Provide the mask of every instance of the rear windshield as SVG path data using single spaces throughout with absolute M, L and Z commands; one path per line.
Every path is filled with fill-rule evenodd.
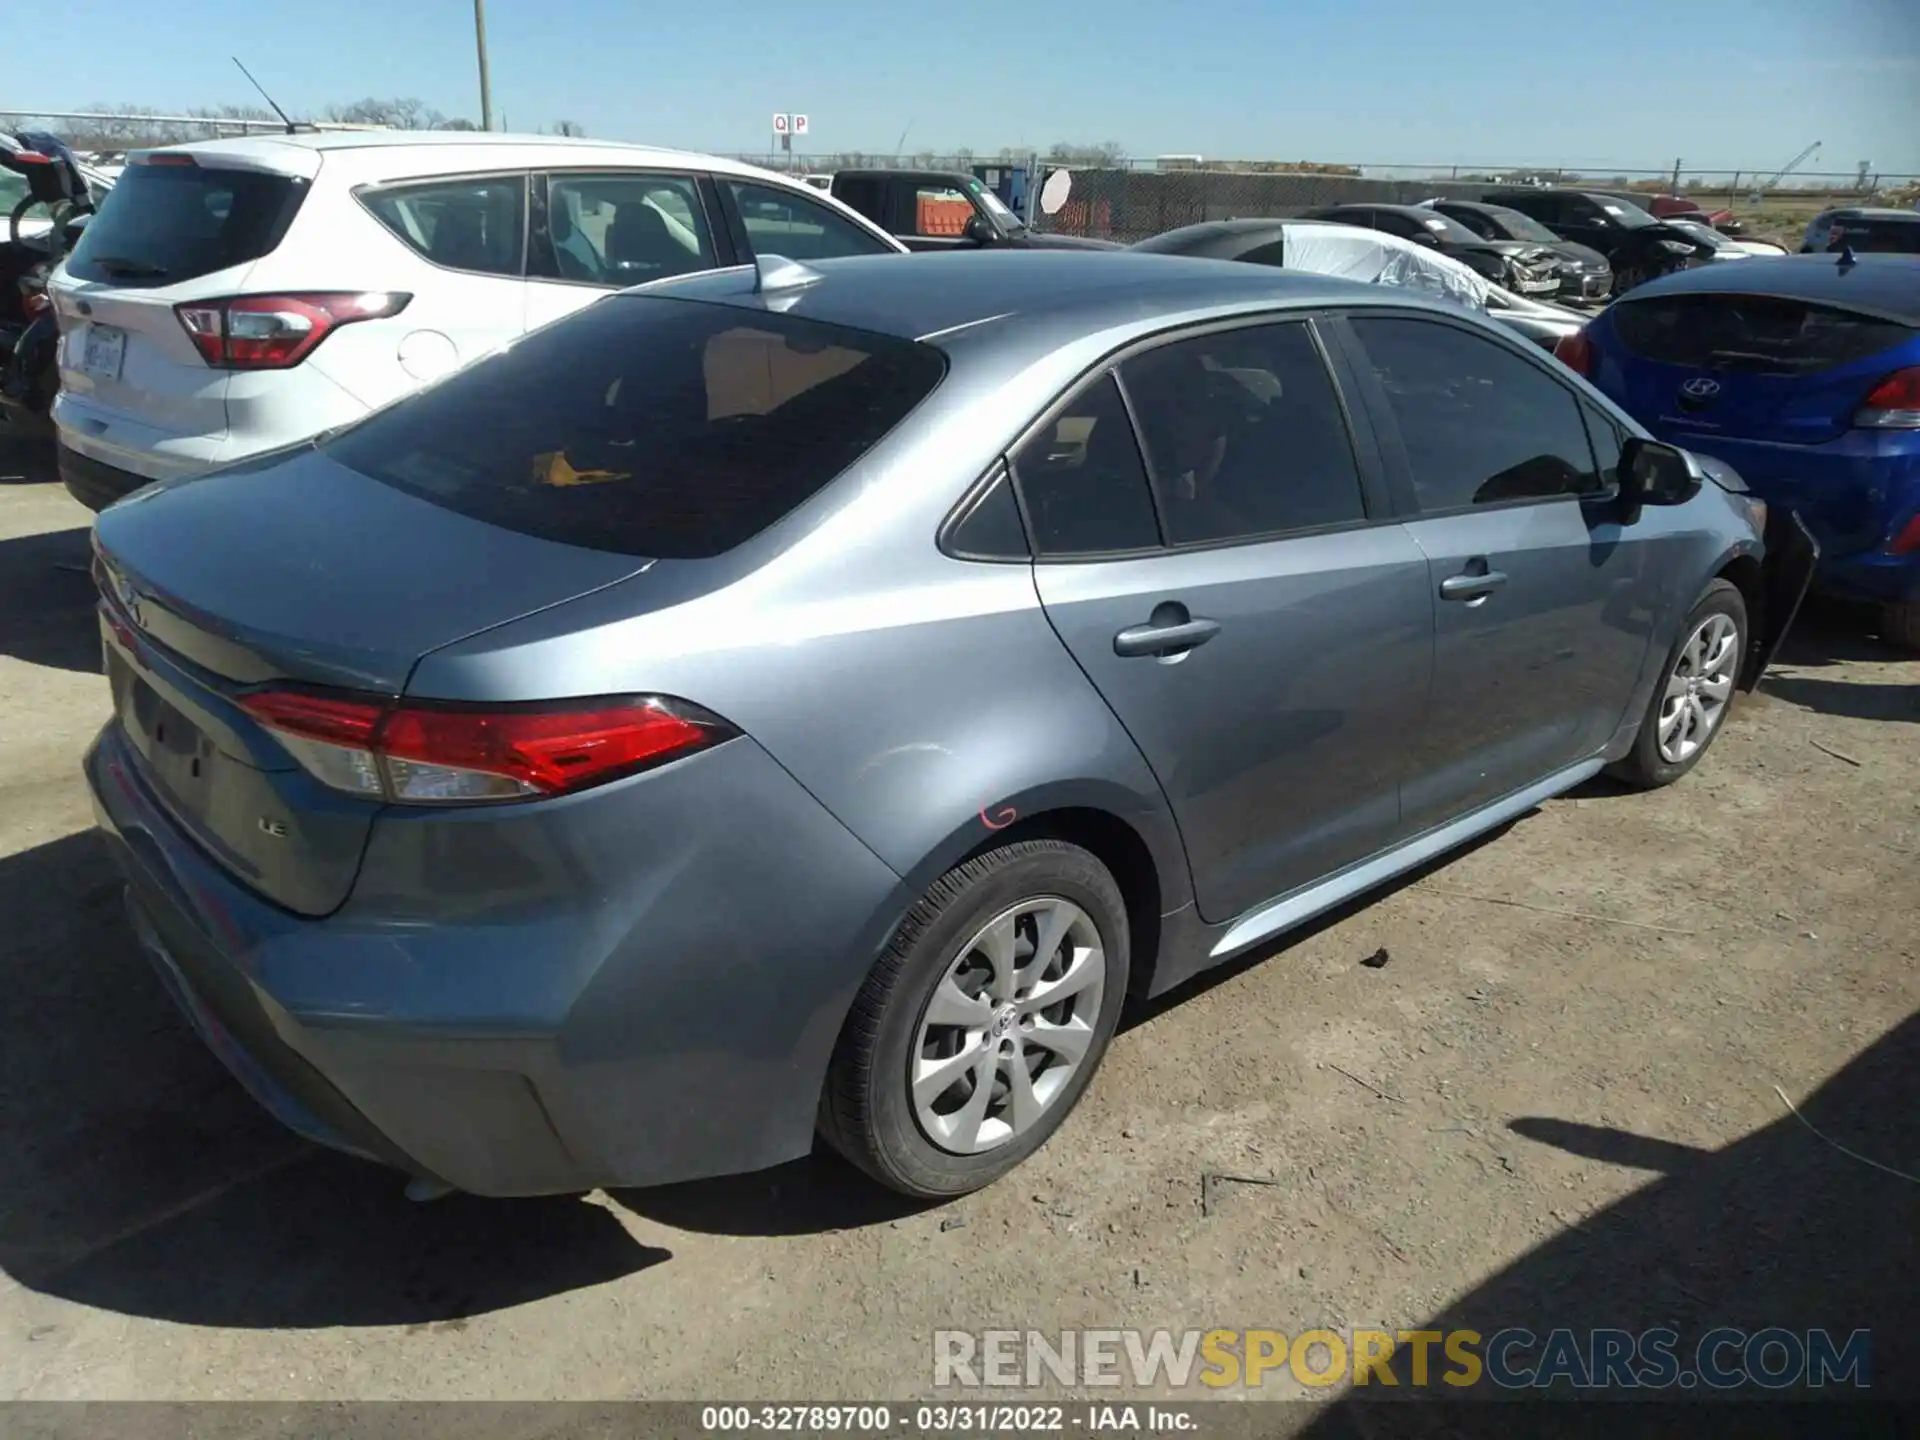
M 66 266 L 75 279 L 126 286 L 171 285 L 250 261 L 269 253 L 284 235 L 308 188 L 306 181 L 282 175 L 188 165 L 142 163 L 128 166 L 88 225 Z
M 1832 221 L 1828 244 L 1829 249 L 1838 250 L 1843 243 L 1860 252 L 1920 254 L 1920 214 L 1911 221 L 1887 218 L 1860 219 L 1836 218 Z
M 541 538 L 592 549 L 661 558 L 700 558 L 719 554 L 750 539 L 824 487 L 894 428 L 941 380 L 946 364 L 941 352 L 919 343 L 788 316 L 661 297 L 612 296 L 338 435 L 322 446 L 332 459 L 375 479 L 464 515 Z
M 1840 308 L 1775 297 L 1716 294 L 1628 299 L 1616 304 L 1609 313 L 1624 346 L 1646 359 L 1673 365 L 1770 374 L 1808 374 L 1863 360 L 1912 339 L 1918 332 L 1910 326 Z

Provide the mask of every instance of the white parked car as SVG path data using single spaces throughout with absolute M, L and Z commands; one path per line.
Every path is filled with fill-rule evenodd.
M 74 496 L 96 511 L 151 480 L 199 473 L 345 425 L 615 288 L 752 261 L 759 252 L 806 260 L 904 250 L 873 223 L 800 181 L 716 157 L 587 140 L 499 135 L 361 132 L 256 136 L 137 152 L 52 284 L 61 330 L 61 391 L 54 405 L 61 475 Z

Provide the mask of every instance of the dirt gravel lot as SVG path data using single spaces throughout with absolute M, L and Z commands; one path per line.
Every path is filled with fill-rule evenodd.
M 49 480 L 42 455 L 0 439 L 0 1398 L 903 1398 L 930 1394 L 934 1328 L 1415 1326 L 1872 1327 L 1875 1389 L 1920 1391 L 1920 1345 L 1906 1319 L 1919 1285 L 1920 1187 L 1839 1153 L 1785 1111 L 1776 1084 L 1835 1142 L 1910 1175 L 1920 1172 L 1920 663 L 1879 647 L 1854 615 L 1817 613 L 1694 777 L 1653 796 L 1588 787 L 1385 894 L 1156 1008 L 1121 1034 L 1088 1101 L 1043 1154 L 991 1191 L 940 1209 L 903 1207 L 824 1156 L 742 1179 L 581 1198 L 408 1204 L 394 1175 L 308 1147 L 268 1120 L 195 1040 L 133 948 L 77 769 L 105 709 L 85 568 L 88 515 Z M 1276 1432 L 1314 1421 L 1316 1406 L 1274 1411 Z M 1203 1207 L 1208 1173 L 1275 1181 L 1217 1184 Z

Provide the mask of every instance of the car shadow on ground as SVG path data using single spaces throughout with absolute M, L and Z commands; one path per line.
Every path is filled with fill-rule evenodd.
M 1561 1327 L 1581 1336 L 1597 1328 L 1677 1330 L 1680 1371 L 1695 1372 L 1696 1344 L 1713 1329 L 1827 1331 L 1842 1348 L 1855 1330 L 1871 1331 L 1867 1390 L 1845 1383 L 1775 1392 L 1799 1399 L 1910 1401 L 1920 1397 L 1920 1333 L 1909 1323 L 1920 1280 L 1920 1109 L 1912 1103 L 1920 1080 L 1920 1012 L 1871 1043 L 1798 1105 L 1802 1120 L 1779 1104 L 1772 1085 L 1794 1090 L 1789 1076 L 1753 1075 L 1754 1090 L 1779 1109 L 1780 1118 L 1718 1149 L 1700 1149 L 1666 1139 L 1549 1116 L 1514 1116 L 1506 1128 L 1524 1142 L 1515 1158 L 1523 1175 L 1533 1146 L 1649 1172 L 1656 1178 L 1627 1197 L 1584 1218 L 1422 1322 L 1421 1330 L 1476 1330 L 1483 1338 L 1519 1326 L 1542 1338 Z M 1783 1431 L 1777 1413 L 1740 1405 L 1719 1414 L 1698 1407 L 1663 1434 L 1721 1433 L 1718 1420 L 1736 1417 L 1735 1434 L 1899 1434 L 1883 1425 L 1849 1426 L 1822 1408 L 1800 1410 L 1802 1424 Z M 1378 1434 L 1383 1401 L 1418 1398 L 1408 1387 L 1410 1356 L 1395 1356 L 1399 1387 L 1355 1390 L 1306 1433 L 1319 1439 Z M 1490 1412 L 1475 1406 L 1427 1406 L 1424 1426 L 1399 1406 L 1395 1434 L 1456 1434 L 1455 1422 L 1486 1420 Z M 1639 1433 L 1635 1408 L 1604 1407 L 1600 1422 L 1613 1428 L 1551 1433 Z M 1576 1412 L 1548 1407 L 1513 1416 L 1513 1433 L 1549 1433 L 1521 1420 L 1576 1419 Z M 1694 1399 L 1709 1391 L 1699 1382 L 1639 1398 Z M 1570 1398 L 1572 1385 L 1561 1380 L 1546 1397 Z M 1541 1357 L 1539 1344 L 1514 1352 L 1523 1361 Z M 1769 1392 L 1745 1386 L 1740 1398 L 1760 1399 Z M 1768 1363 L 1783 1370 L 1787 1352 L 1777 1349 Z M 1715 1355 L 1723 1363 L 1737 1358 L 1738 1348 Z M 1442 1373 L 1438 1349 L 1430 1378 Z M 1425 1398 L 1448 1388 L 1434 1383 Z
M 81 833 L 0 860 L 0 994 L 0 1129 L 0 1272 L 29 1289 L 109 1311 L 189 1324 L 269 1328 L 442 1324 L 628 1275 L 670 1258 L 668 1251 L 638 1244 L 608 1208 L 576 1198 L 512 1201 L 456 1197 L 423 1206 L 406 1202 L 398 1174 L 306 1145 L 262 1112 L 201 1044 L 150 972 L 123 916 L 119 879 L 95 834 Z
M 101 670 L 101 650 L 94 610 L 95 592 L 89 571 L 91 553 L 88 526 L 0 540 L 0 653 L 40 666 L 92 673 Z
M 1800 673 L 1842 663 L 1887 664 L 1916 658 L 1913 654 L 1877 638 L 1877 614 L 1872 608 L 1821 598 L 1810 599 L 1789 635 L 1761 690 L 1767 695 L 1809 711 L 1844 718 L 1920 722 L 1920 685 L 1875 681 L 1841 681 Z
M 613 1198 L 637 1215 L 684 1230 L 724 1235 L 787 1236 L 857 1228 L 903 1218 L 937 1207 L 941 1202 L 915 1202 L 882 1188 L 819 1142 L 811 1155 L 764 1172 L 656 1188 L 614 1191 Z M 1287 949 L 1440 869 L 1453 860 L 1491 842 L 1525 820 L 1523 816 L 1453 852 L 1237 958 L 1199 974 L 1152 1000 L 1130 1004 L 1121 1021 L 1120 1033 L 1156 1024 L 1189 1000 L 1283 954 Z

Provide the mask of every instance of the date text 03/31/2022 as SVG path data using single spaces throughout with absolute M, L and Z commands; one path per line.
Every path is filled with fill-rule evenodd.
M 719 1405 L 703 1407 L 700 1418 L 701 1430 L 712 1433 L 767 1431 L 803 1433 L 883 1434 L 893 1432 L 918 1434 L 1049 1433 L 1066 1431 L 1188 1433 L 1199 1430 L 1199 1421 L 1189 1408 L 1159 1404 L 1022 1404 L 962 1403 L 907 1406 L 816 1404 Z

